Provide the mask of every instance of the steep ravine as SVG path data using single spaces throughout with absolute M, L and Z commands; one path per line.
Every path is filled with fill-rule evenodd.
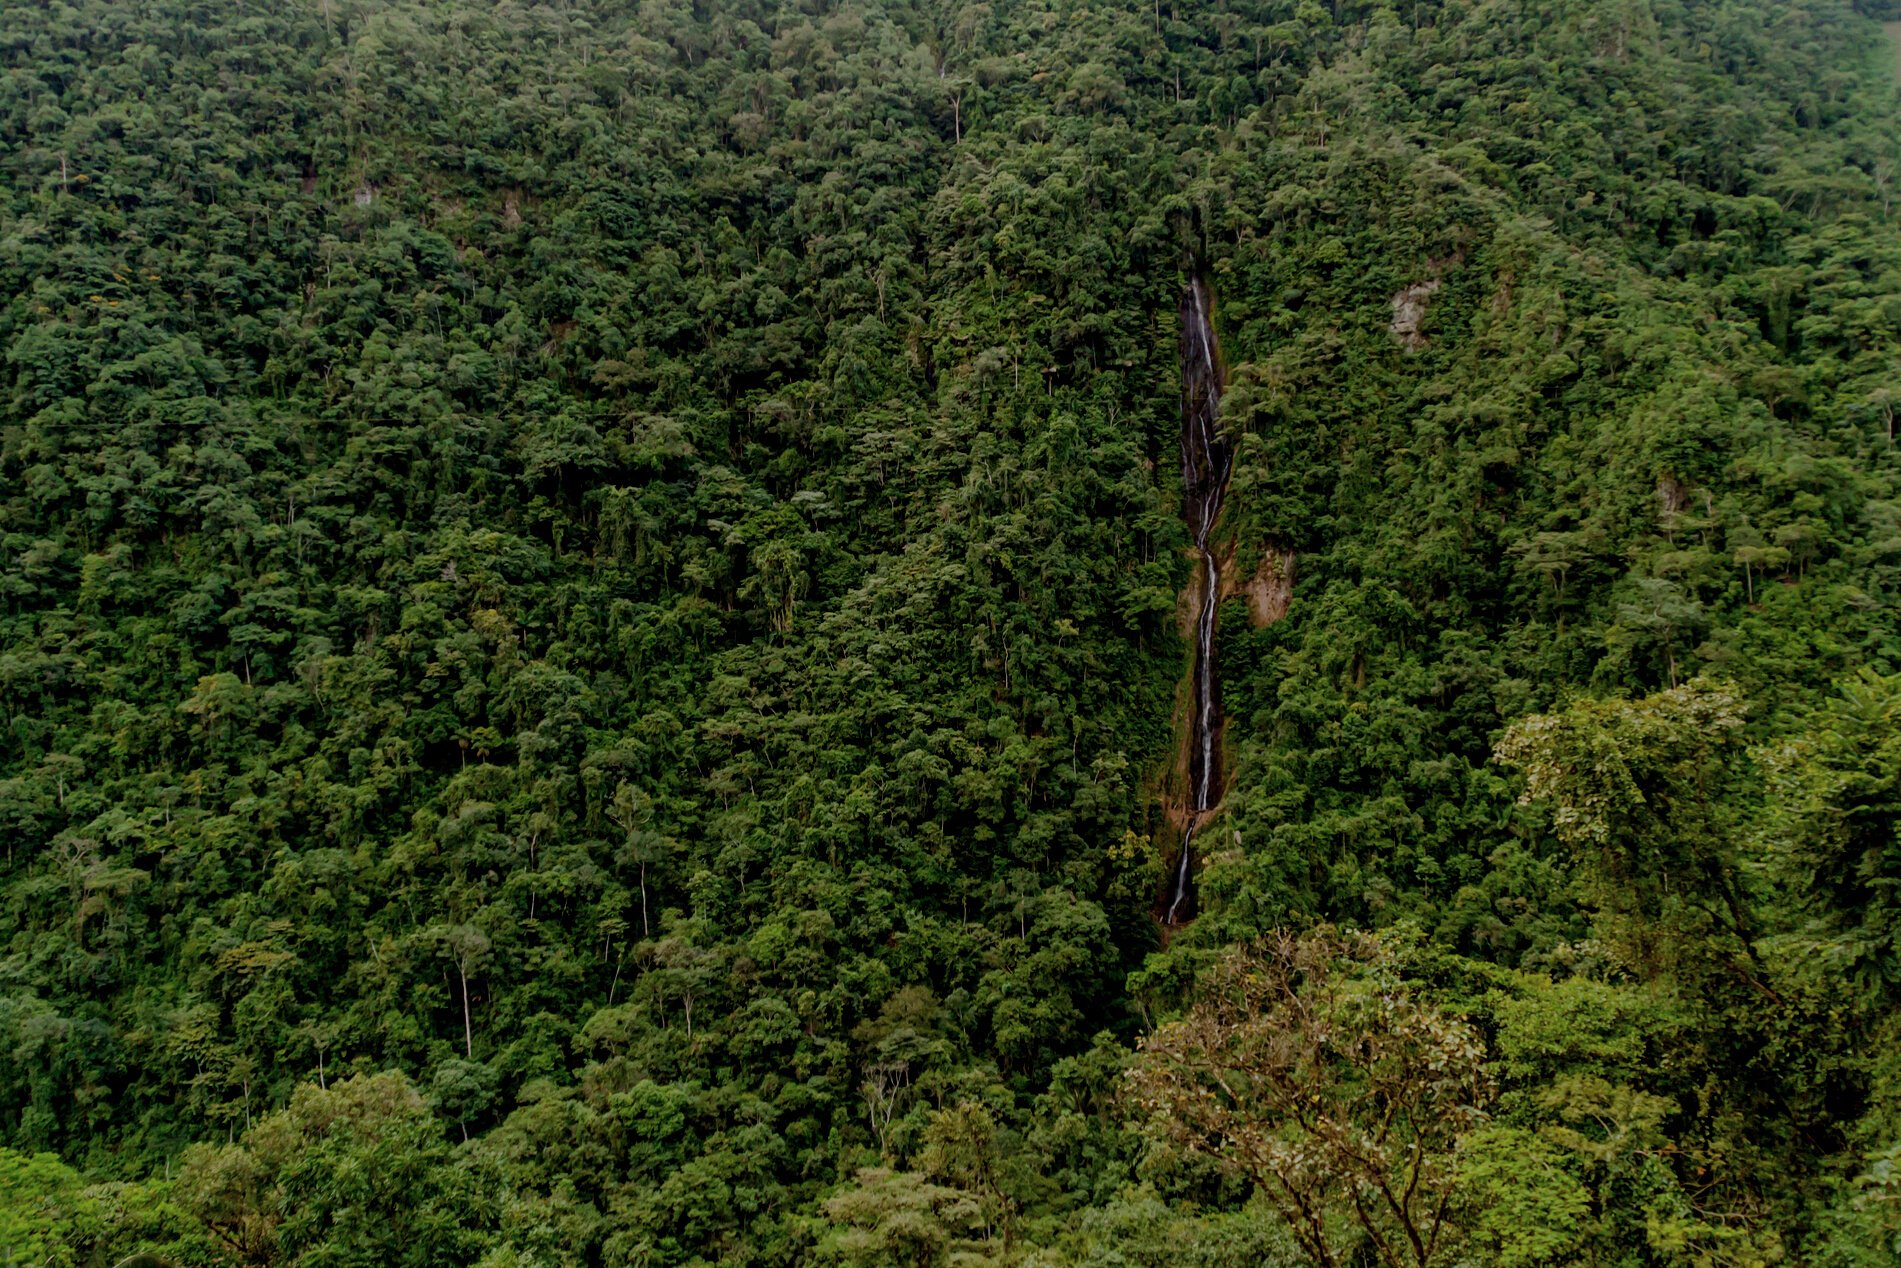
M 1219 432 L 1218 413 L 1224 377 L 1212 321 L 1212 298 L 1203 280 L 1192 278 L 1181 299 L 1179 351 L 1182 387 L 1182 429 L 1183 513 L 1195 545 L 1199 578 L 1193 634 L 1195 643 L 1188 717 L 1187 787 L 1183 839 L 1160 912 L 1164 925 L 1181 925 L 1194 916 L 1194 838 L 1203 821 L 1219 802 L 1222 792 L 1219 692 L 1213 656 L 1217 609 L 1221 596 L 1219 565 L 1211 539 L 1233 464 L 1232 449 Z

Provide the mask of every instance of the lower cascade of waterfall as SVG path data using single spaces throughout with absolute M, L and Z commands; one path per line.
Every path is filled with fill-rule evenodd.
M 1211 540 L 1233 463 L 1233 451 L 1218 429 L 1218 414 L 1223 378 L 1211 313 L 1211 298 L 1204 282 L 1198 277 L 1191 280 L 1181 299 L 1181 336 L 1183 513 L 1200 561 L 1199 601 L 1196 618 L 1188 758 L 1188 804 L 1183 841 L 1162 913 L 1165 925 L 1182 925 L 1194 916 L 1194 837 L 1204 818 L 1220 802 L 1219 703 L 1213 651 L 1220 578 Z

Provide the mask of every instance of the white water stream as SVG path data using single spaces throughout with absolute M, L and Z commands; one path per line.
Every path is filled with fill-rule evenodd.
M 1192 695 L 1189 776 L 1191 793 L 1187 825 L 1164 916 L 1167 925 L 1183 924 L 1193 913 L 1193 839 L 1204 815 L 1219 802 L 1219 708 L 1213 656 L 1219 577 L 1210 537 L 1219 515 L 1233 460 L 1232 449 L 1218 431 L 1218 414 L 1222 380 L 1207 290 L 1200 278 L 1194 278 L 1183 295 L 1180 355 L 1183 397 L 1182 453 L 1185 519 L 1191 531 L 1201 564 Z

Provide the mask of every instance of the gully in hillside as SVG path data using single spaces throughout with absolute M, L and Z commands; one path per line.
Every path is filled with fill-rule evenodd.
M 1233 463 L 1232 447 L 1220 435 L 1217 418 L 1222 385 L 1222 371 L 1211 318 L 1211 296 L 1198 276 L 1186 288 L 1181 303 L 1181 335 L 1183 511 L 1197 550 L 1200 575 L 1189 726 L 1187 825 L 1163 912 L 1164 924 L 1180 925 L 1193 915 L 1193 841 L 1199 826 L 1221 797 L 1218 687 L 1212 658 L 1219 585 L 1218 569 L 1210 541 Z

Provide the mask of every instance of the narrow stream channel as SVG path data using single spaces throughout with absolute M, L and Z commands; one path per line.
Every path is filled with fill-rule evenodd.
M 1188 774 L 1190 791 L 1186 827 L 1162 920 L 1168 925 L 1181 925 L 1194 916 L 1194 839 L 1204 817 L 1221 800 L 1219 701 L 1213 654 L 1218 595 L 1218 570 L 1210 538 L 1219 515 L 1233 460 L 1232 448 L 1221 436 L 1217 422 L 1223 375 L 1211 315 L 1211 296 L 1199 276 L 1186 287 L 1181 303 L 1180 363 L 1182 384 L 1183 513 L 1197 549 L 1201 574 L 1196 622 L 1190 722 Z

